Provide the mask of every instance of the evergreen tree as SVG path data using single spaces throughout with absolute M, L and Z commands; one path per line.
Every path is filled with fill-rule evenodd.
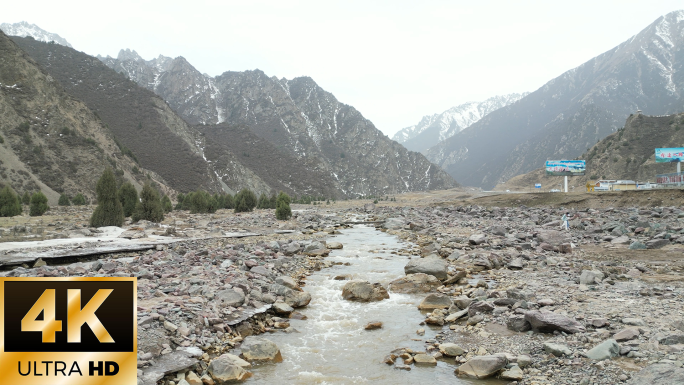
M 187 209 L 189 209 L 191 213 L 207 213 L 209 205 L 209 194 L 202 190 L 197 191 L 189 194 L 184 203 L 184 208 L 187 201 L 188 205 Z
M 86 201 L 85 197 L 80 193 L 79 193 L 72 199 L 72 203 L 75 205 L 86 205 L 87 202 Z
M 245 188 L 240 191 L 235 197 L 235 213 L 244 212 L 250 212 L 256 207 L 257 203 L 257 198 L 255 194 L 250 190 Z
M 270 206 L 270 201 L 266 194 L 265 193 L 261 193 L 261 194 L 259 197 L 257 205 L 257 208 L 262 209 L 268 209 Z
M 218 203 L 215 197 L 208 194 L 206 195 L 208 196 L 207 203 L 207 212 L 210 213 L 214 213 L 217 211 L 218 207 Z
M 225 194 L 224 198 L 223 207 L 225 209 L 234 209 L 235 205 L 234 199 L 232 195 L 230 194 Z
M 173 206 L 171 201 L 167 195 L 164 195 L 161 200 L 162 205 L 164 212 L 164 213 L 168 213 L 172 211 L 173 210 Z
M 219 194 L 214 194 L 214 198 L 217 204 L 217 209 L 221 209 L 224 208 L 225 202 L 225 194 L 223 193 Z
M 269 200 L 269 208 L 274 209 L 278 208 L 277 207 L 277 197 L 275 193 L 276 192 L 273 192 L 270 197 Z
M 29 205 L 30 204 L 30 200 L 31 196 L 28 191 L 25 191 L 21 199 L 21 203 L 25 205 Z
M 98 205 L 92 215 L 90 221 L 91 227 L 116 226 L 122 226 L 124 221 L 124 214 L 122 205 L 117 196 L 116 182 L 113 171 L 108 167 L 103 173 L 96 186 L 97 199 Z
M 59 199 L 58 201 L 58 205 L 61 206 L 70 206 L 71 204 L 69 197 L 65 194 L 61 194 Z
M 185 198 L 185 196 L 183 193 L 179 193 L 177 197 L 177 203 L 175 207 L 175 210 L 182 210 L 183 208 L 183 202 Z
M 30 205 L 30 216 L 41 216 L 49 209 L 47 197 L 40 191 L 35 193 L 31 196 Z
M 145 183 L 141 192 L 141 200 L 137 205 L 131 219 L 135 222 L 141 220 L 147 220 L 153 222 L 162 222 L 164 218 L 164 212 L 159 194 L 149 183 Z
M 290 204 L 290 197 L 285 193 L 281 191 L 278 196 L 277 200 L 276 209 L 276 218 L 279 220 L 285 220 L 289 219 L 292 215 Z
M 9 186 L 5 186 L 0 192 L 0 216 L 5 217 L 10 217 L 22 214 L 22 208 L 21 203 L 18 196 Z
M 192 202 L 194 198 L 195 192 L 191 192 L 186 195 L 185 196 L 182 202 L 181 210 L 191 210 Z
M 120 201 L 123 208 L 125 218 L 132 216 L 139 202 L 137 190 L 129 181 L 124 182 L 119 189 L 118 194 L 119 201 Z

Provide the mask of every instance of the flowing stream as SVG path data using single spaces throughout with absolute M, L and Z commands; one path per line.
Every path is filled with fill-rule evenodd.
M 311 293 L 313 299 L 307 307 L 299 310 L 307 316 L 308 320 L 290 320 L 291 326 L 299 331 L 294 333 L 278 332 L 263 336 L 278 344 L 284 361 L 276 364 L 265 364 L 251 368 L 254 375 L 246 383 L 265 384 L 417 384 L 425 383 L 472 384 L 501 384 L 501 381 L 489 381 L 460 379 L 454 375 L 455 364 L 452 357 L 439 360 L 437 367 L 422 367 L 411 365 L 411 371 L 399 370 L 382 362 L 384 357 L 397 348 L 407 347 L 417 351 L 424 351 L 424 340 L 433 339 L 439 330 L 418 324 L 426 318 L 416 307 L 425 295 L 414 295 L 390 293 L 390 299 L 371 303 L 361 303 L 342 300 L 341 293 L 345 280 L 333 280 L 335 276 L 349 274 L 352 278 L 381 283 L 385 287 L 393 280 L 404 275 L 403 267 L 408 263 L 409 257 L 390 254 L 407 246 L 396 237 L 367 226 L 356 226 L 328 239 L 343 243 L 344 249 L 333 251 L 326 260 L 343 263 L 317 272 L 308 277 L 304 290 Z M 368 331 L 363 328 L 370 321 L 382 321 L 382 329 Z M 415 333 L 421 327 L 425 329 L 425 336 L 419 336 Z

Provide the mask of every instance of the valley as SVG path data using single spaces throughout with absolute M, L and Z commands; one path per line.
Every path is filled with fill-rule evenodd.
M 684 11 L 668 11 L 610 50 L 592 51 L 569 43 L 581 30 L 573 28 L 556 43 L 568 52 L 547 54 L 566 66 L 528 92 L 511 93 L 546 62 L 539 56 L 520 63 L 498 40 L 516 48 L 516 38 L 544 35 L 566 10 L 530 23 L 519 10 L 505 18 L 522 18 L 493 42 L 484 27 L 440 36 L 441 49 L 430 51 L 424 32 L 483 19 L 480 13 L 457 14 L 422 8 L 397 30 L 389 21 L 405 6 L 374 16 L 371 30 L 359 15 L 317 29 L 293 15 L 296 5 L 281 8 L 273 19 L 263 10 L 249 16 L 237 4 L 221 9 L 221 33 L 212 32 L 215 9 L 203 9 L 201 34 L 190 31 L 197 21 L 149 17 L 140 3 L 133 16 L 104 17 L 132 30 L 149 23 L 147 34 L 110 36 L 100 52 L 119 52 L 116 57 L 78 50 L 89 39 L 50 32 L 26 21 L 0 24 L 0 278 L 43 278 L 47 281 L 92 278 L 134 280 L 134 344 L 130 346 L 130 382 L 145 385 L 417 383 L 508 385 L 667 385 L 684 383 L 684 192 L 681 186 L 656 183 L 656 175 L 675 172 L 675 162 L 656 162 L 654 148 L 680 148 L 684 139 Z M 498 47 L 494 61 L 507 63 L 506 73 L 520 82 L 503 82 L 492 73 L 439 74 L 444 61 L 451 68 L 473 60 L 484 68 L 500 68 L 484 61 Z M 546 175 L 545 160 L 586 160 L 585 174 L 569 177 L 569 193 L 559 192 L 564 177 Z M 586 191 L 600 180 L 633 181 L 631 191 Z M 194 48 L 208 39 L 234 56 L 200 55 Z M 381 124 L 409 114 L 423 117 L 395 132 Z M 47 307 L 32 323 L 56 321 Z M 344 12 L 322 6 L 324 22 Z M 150 41 L 169 53 L 150 55 Z M 579 51 L 593 53 L 571 63 L 568 58 Z M 502 83 L 495 92 L 490 93 L 494 77 Z M 307 74 L 308 63 L 319 63 L 316 71 Z M 5 300 L 27 294 L 5 292 Z M 412 70 L 397 76 L 393 66 Z M 92 337 L 103 341 L 90 323 Z

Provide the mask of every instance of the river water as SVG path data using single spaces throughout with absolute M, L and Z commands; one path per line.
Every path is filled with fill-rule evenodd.
M 396 237 L 376 230 L 372 227 L 358 225 L 328 239 L 343 243 L 344 249 L 333 251 L 326 260 L 344 264 L 316 272 L 307 278 L 305 290 L 311 293 L 313 301 L 305 308 L 299 310 L 307 316 L 308 320 L 290 320 L 291 326 L 300 331 L 296 333 L 279 332 L 263 336 L 278 344 L 284 361 L 276 364 L 265 364 L 252 368 L 253 376 L 246 383 L 259 384 L 410 384 L 434 383 L 441 384 L 499 384 L 503 382 L 460 379 L 454 375 L 455 366 L 453 359 L 438 360 L 438 367 L 418 367 L 412 364 L 411 371 L 398 370 L 382 362 L 383 358 L 394 349 L 405 347 L 424 352 L 424 341 L 433 338 L 439 330 L 418 324 L 426 317 L 416 308 L 425 295 L 414 295 L 390 293 L 390 299 L 371 303 L 360 303 L 343 300 L 341 296 L 342 288 L 346 281 L 332 279 L 338 275 L 350 274 L 353 279 L 362 279 L 371 282 L 379 282 L 386 287 L 391 281 L 404 275 L 403 269 L 410 258 L 390 253 L 408 246 Z M 367 331 L 363 327 L 370 321 L 382 321 L 382 329 Z M 419 336 L 415 333 L 420 327 L 425 329 L 425 336 Z

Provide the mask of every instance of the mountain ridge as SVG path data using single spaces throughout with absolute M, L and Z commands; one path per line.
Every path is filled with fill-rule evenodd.
M 25 21 L 22 21 L 17 23 L 4 23 L 0 24 L 0 28 L 7 36 L 16 36 L 25 37 L 30 36 L 36 40 L 48 43 L 53 42 L 70 48 L 74 48 L 68 41 L 57 34 L 46 31 L 34 24 L 31 24 Z
M 410 150 L 426 154 L 427 150 L 443 140 L 447 139 L 478 121 L 495 110 L 516 102 L 529 93 L 515 93 L 491 97 L 481 102 L 468 102 L 452 107 L 441 113 L 424 116 L 418 124 L 404 128 L 395 134 L 392 139 L 402 144 Z
M 493 112 L 463 131 L 431 148 L 427 154 L 428 158 L 440 166 L 465 185 L 477 186 L 488 189 L 501 182 L 539 167 L 547 159 L 574 158 L 623 125 L 624 119 L 631 113 L 642 110 L 649 115 L 665 115 L 682 111 L 684 103 L 681 93 L 684 86 L 683 54 L 684 44 L 684 11 L 675 11 L 659 18 L 637 34 L 614 48 L 559 76 L 515 103 Z
M 323 170 L 335 179 L 341 193 L 346 196 L 383 195 L 415 190 L 453 188 L 459 185 L 451 177 L 427 160 L 423 155 L 412 153 L 389 139 L 353 107 L 339 102 L 333 94 L 324 90 L 312 79 L 306 76 L 289 79 L 268 76 L 261 70 L 239 71 L 227 71 L 215 77 L 210 77 L 201 73 L 181 56 L 170 60 L 164 57 L 147 61 L 131 50 L 121 50 L 117 58 L 98 57 L 109 67 L 128 76 L 140 85 L 156 92 L 181 116 L 191 124 L 210 125 L 220 123 L 250 127 L 253 133 L 298 159 L 306 158 L 319 169 Z

